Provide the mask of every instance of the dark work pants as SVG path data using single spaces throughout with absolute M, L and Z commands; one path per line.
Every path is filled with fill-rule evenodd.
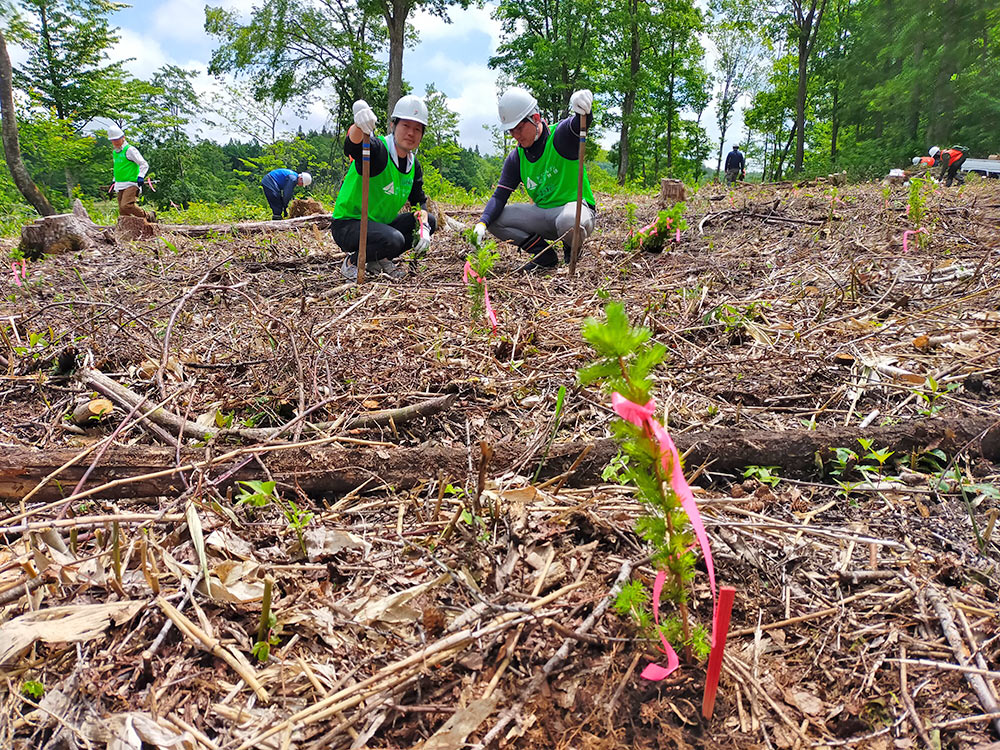
M 950 187 L 953 180 L 957 180 L 959 185 L 963 184 L 964 178 L 960 171 L 960 169 L 966 160 L 966 155 L 963 153 L 961 157 L 947 166 L 947 175 L 945 179 L 945 183 L 946 187 Z
M 388 224 L 368 220 L 366 251 L 366 262 L 384 259 L 392 259 L 401 255 L 414 244 L 414 234 L 417 229 L 416 218 L 412 212 L 400 213 L 393 221 Z M 352 263 L 356 265 L 359 248 L 361 223 L 359 219 L 333 219 L 331 228 L 333 237 L 338 246 L 348 254 Z M 429 214 L 428 219 L 432 235 L 436 230 L 436 219 L 434 214 Z
M 284 215 L 287 208 L 287 204 L 285 204 L 283 195 L 279 192 L 267 185 L 263 185 L 262 187 L 266 199 L 272 211 L 272 220 L 280 220 Z

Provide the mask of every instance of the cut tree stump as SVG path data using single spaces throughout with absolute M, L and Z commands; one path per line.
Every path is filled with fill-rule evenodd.
M 113 413 L 113 403 L 109 400 L 105 398 L 99 398 L 86 401 L 82 403 L 74 409 L 71 419 L 72 423 L 78 426 L 83 427 L 92 426 Z
M 746 466 L 778 466 L 783 476 L 814 476 L 819 473 L 817 459 L 829 462 L 836 447 L 857 448 L 859 435 L 872 440 L 875 447 L 896 451 L 899 455 L 939 448 L 950 456 L 963 449 L 968 457 L 1000 460 L 1000 430 L 992 419 L 932 419 L 860 431 L 854 427 L 788 431 L 720 430 L 675 435 L 675 443 L 686 455 L 685 464 L 689 472 L 705 464 L 708 471 L 739 475 Z M 384 484 L 400 489 L 410 488 L 442 473 L 453 481 L 469 474 L 467 446 L 426 445 L 417 447 L 385 446 L 290 446 L 236 449 L 239 456 L 255 454 L 278 482 L 294 485 L 309 493 L 346 493 L 364 484 L 372 490 Z M 166 471 L 176 466 L 174 449 L 144 446 L 110 447 L 91 474 L 85 489 L 117 480 L 95 496 L 107 499 L 177 494 L 184 487 L 175 473 L 126 482 L 131 477 Z M 80 453 L 72 449 L 42 450 L 7 446 L 0 456 L 0 499 L 21 499 L 44 478 Z M 609 438 L 591 442 L 564 443 L 552 446 L 540 476 L 556 476 L 567 471 L 589 445 L 590 449 L 566 482 L 575 486 L 597 484 L 605 467 L 618 452 L 617 444 Z M 91 461 L 85 457 L 66 469 L 32 497 L 39 501 L 57 500 L 78 482 Z M 490 474 L 501 474 L 519 461 L 529 449 L 523 444 L 495 444 Z M 219 485 L 220 491 L 235 481 L 260 478 L 261 466 L 252 463 L 230 475 Z M 182 465 L 204 460 L 205 448 L 183 448 L 179 457 Z M 211 476 L 221 476 L 243 460 L 234 457 L 210 470 Z M 540 457 L 536 452 L 522 471 L 530 476 Z M 215 453 L 221 456 L 225 446 L 219 446 Z
M 55 254 L 89 249 L 101 243 L 113 243 L 115 240 L 113 228 L 96 225 L 90 218 L 82 203 L 77 199 L 74 204 L 72 213 L 43 217 L 23 227 L 19 247 L 28 258 L 37 258 L 45 254 Z
M 685 200 L 686 196 L 685 186 L 681 180 L 666 178 L 662 178 L 660 192 L 658 198 L 658 203 L 664 206 L 671 205 Z
M 294 199 L 289 205 L 288 212 L 289 218 L 294 218 L 325 214 L 325 208 L 317 201 L 310 198 Z
M 155 236 L 159 233 L 159 228 L 157 224 L 151 223 L 145 219 L 137 216 L 126 215 L 118 217 L 117 226 L 117 231 L 119 239 L 125 241 L 151 238 Z

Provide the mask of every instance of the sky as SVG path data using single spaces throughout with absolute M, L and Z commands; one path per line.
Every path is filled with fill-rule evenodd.
M 492 6 L 488 1 L 484 7 L 450 10 L 451 24 L 446 24 L 440 18 L 421 12 L 410 18 L 418 33 L 419 44 L 404 51 L 403 76 L 417 94 L 423 94 L 427 84 L 433 84 L 448 97 L 448 105 L 460 118 L 460 143 L 469 148 L 477 146 L 483 154 L 491 151 L 490 137 L 484 126 L 498 124 L 496 109 L 498 71 L 489 70 L 488 59 L 496 51 L 500 35 L 500 24 L 491 17 Z M 169 63 L 200 72 L 193 84 L 203 99 L 218 89 L 218 84 L 207 72 L 207 65 L 217 41 L 204 32 L 204 0 L 134 0 L 133 6 L 116 12 L 111 16 L 112 23 L 120 28 L 120 40 L 114 53 L 118 59 L 132 58 L 125 66 L 134 76 L 148 80 L 157 69 Z M 289 113 L 286 123 L 288 132 L 294 132 L 298 127 L 319 129 L 327 122 L 328 114 L 321 102 L 315 102 L 304 116 Z M 267 0 L 212 0 L 210 4 L 238 12 L 248 18 L 251 7 Z M 201 124 L 198 131 L 201 136 L 225 143 L 233 133 Z M 714 109 L 711 105 L 702 118 L 711 139 L 718 140 Z M 601 144 L 606 148 L 618 141 L 616 132 L 604 132 Z M 738 111 L 729 133 L 739 133 L 743 120 Z M 11 49 L 15 66 L 23 58 L 17 50 Z M 708 40 L 704 40 L 711 64 L 713 48 Z M 732 139 L 727 137 L 726 151 Z

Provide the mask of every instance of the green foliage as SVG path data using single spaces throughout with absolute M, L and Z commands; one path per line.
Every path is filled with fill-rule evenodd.
M 946 395 L 961 387 L 960 383 L 954 382 L 943 385 L 929 374 L 926 379 L 925 387 L 914 391 L 924 406 L 917 410 L 919 414 L 926 416 L 934 416 L 945 407 Z
M 295 531 L 302 554 L 306 556 L 307 552 L 304 540 L 303 532 L 314 516 L 314 514 L 299 508 L 293 501 L 288 500 L 283 510 L 283 514 L 290 528 Z
M 648 628 L 651 624 L 651 619 L 647 608 L 649 604 L 649 595 L 640 581 L 631 581 L 623 586 L 617 595 L 612 606 L 617 613 L 632 620 L 641 628 Z
M 477 241 L 474 233 L 471 229 L 463 232 L 463 236 L 475 249 L 467 255 L 467 260 L 474 273 L 468 276 L 466 289 L 471 302 L 471 309 L 470 314 L 475 324 L 480 325 L 484 322 L 486 313 L 485 302 L 486 284 L 494 266 L 500 256 L 495 239 L 485 239 L 481 246 Z
M 622 454 L 628 458 L 616 471 L 626 474 L 646 512 L 637 520 L 636 531 L 653 548 L 652 565 L 667 572 L 663 593 L 665 599 L 679 606 L 687 601 L 689 584 L 694 575 L 695 556 L 691 550 L 694 540 L 689 521 L 670 483 L 673 462 L 664 459 L 659 441 L 649 424 L 639 426 L 625 420 L 613 422 L 613 430 Z M 653 385 L 652 370 L 665 359 L 666 351 L 662 345 L 650 343 L 651 335 L 648 329 L 631 326 L 621 304 L 609 303 L 605 309 L 605 321 L 589 318 L 583 325 L 583 337 L 597 352 L 599 359 L 578 372 L 578 376 L 582 385 L 599 382 L 606 391 L 613 391 L 634 404 L 643 405 L 648 403 Z M 634 588 L 620 596 L 615 608 L 630 612 L 639 600 Z M 674 636 L 673 643 L 687 646 L 691 641 Z
M 44 684 L 35 680 L 27 680 L 22 683 L 20 690 L 21 694 L 36 701 L 40 700 L 44 696 L 45 690 Z
M 243 504 L 257 508 L 261 508 L 265 507 L 278 499 L 275 491 L 276 483 L 273 481 L 251 480 L 241 481 L 238 484 L 242 486 L 236 499 L 239 504 Z
M 687 224 L 683 216 L 685 206 L 684 202 L 679 202 L 666 209 L 659 211 L 655 223 L 648 230 L 630 234 L 625 244 L 625 249 L 629 251 L 642 250 L 655 253 L 662 252 L 675 237 L 677 232 L 687 230 Z
M 742 474 L 743 477 L 755 479 L 761 483 L 774 487 L 782 480 L 777 474 L 778 466 L 764 466 L 750 465 L 745 468 Z

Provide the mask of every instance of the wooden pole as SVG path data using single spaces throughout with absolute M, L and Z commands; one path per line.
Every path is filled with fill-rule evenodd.
M 578 189 L 574 230 L 572 245 L 569 275 L 575 276 L 580 247 L 582 243 L 581 219 L 583 196 L 583 188 L 585 149 L 587 131 L 586 120 L 586 115 L 580 115 L 580 131 L 578 161 Z
M 370 171 L 370 134 L 364 133 L 362 144 L 363 149 L 362 156 L 362 187 L 359 250 L 357 260 L 358 273 L 357 278 L 358 285 L 364 284 L 365 277 L 367 232 L 368 226 L 368 206 Z

